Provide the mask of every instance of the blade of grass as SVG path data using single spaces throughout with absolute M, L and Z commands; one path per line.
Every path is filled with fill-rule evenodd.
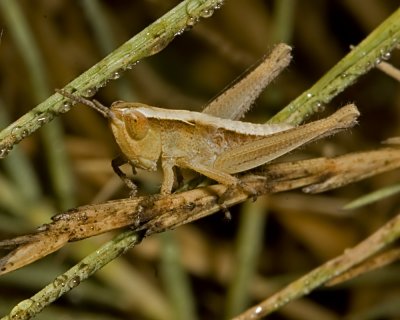
M 22 320 L 29 319 L 41 312 L 44 308 L 75 287 L 105 265 L 141 241 L 140 235 L 136 232 L 130 231 L 126 231 L 105 244 L 96 251 L 86 257 L 73 267 L 63 274 L 59 276 L 51 283 L 45 287 L 29 299 L 24 300 L 19 303 L 11 310 L 10 314 L 0 319 L 5 320 L 17 319 Z
M 298 97 L 272 118 L 270 119 L 269 123 L 277 123 L 284 122 L 294 124 L 298 124 L 314 113 L 317 112 L 334 97 L 351 85 L 361 76 L 379 64 L 382 60 L 386 60 L 390 58 L 391 51 L 399 44 L 400 38 L 400 9 L 398 9 L 365 38 L 360 44 L 355 47 L 317 82 L 313 86 Z
M 349 210 L 358 208 L 369 204 L 383 199 L 390 196 L 394 195 L 400 192 L 400 184 L 396 184 L 391 186 L 385 187 L 367 194 L 360 197 L 350 202 L 343 207 L 343 209 Z
M 236 320 L 261 319 L 267 315 L 279 309 L 291 301 L 308 294 L 312 290 L 320 286 L 328 281 L 375 254 L 385 247 L 397 240 L 400 236 L 400 215 L 397 215 L 374 233 L 366 239 L 351 249 L 347 249 L 342 255 L 329 261 L 313 270 L 299 279 L 291 283 L 286 287 L 260 303 L 232 319 Z
M 187 0 L 182 2 L 149 26 L 126 42 L 103 59 L 64 87 L 67 90 L 76 90 L 77 94 L 88 97 L 93 96 L 98 89 L 106 85 L 109 80 L 119 78 L 123 72 L 132 68 L 140 59 L 157 53 L 167 46 L 169 42 L 173 40 L 175 36 L 180 34 L 187 29 L 192 27 L 201 17 L 208 18 L 213 14 L 214 10 L 219 8 L 223 4 L 223 0 Z M 61 113 L 68 111 L 71 107 L 67 99 L 59 94 L 53 94 L 29 112 L 0 132 L 0 158 L 5 158 L 13 146 Z
M 264 233 L 267 215 L 265 198 L 261 198 L 254 202 L 246 202 L 242 207 L 240 219 L 240 225 L 236 243 L 235 262 L 234 271 L 231 282 L 228 289 L 228 294 L 226 304 L 226 313 L 225 318 L 228 319 L 242 311 L 248 307 L 250 301 L 249 286 L 256 271 L 258 258 L 260 254 L 263 244 Z
M 174 234 L 170 232 L 167 232 L 160 235 L 162 243 L 161 264 L 161 275 L 172 306 L 174 310 L 174 319 L 180 320 L 189 319 L 197 319 L 195 308 L 195 303 L 189 281 L 188 276 L 183 267 L 180 260 L 179 247 Z

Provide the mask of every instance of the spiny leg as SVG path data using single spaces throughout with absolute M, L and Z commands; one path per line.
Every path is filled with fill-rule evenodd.
M 120 166 L 130 162 L 124 158 L 125 157 L 119 156 L 112 160 L 111 164 L 114 171 L 120 178 L 124 183 L 130 190 L 130 196 L 133 197 L 136 195 L 137 191 L 137 187 L 133 181 L 120 169 Z M 132 169 L 135 174 L 135 170 L 133 166 L 132 165 Z
M 246 193 L 253 197 L 257 196 L 257 192 L 252 188 L 244 183 L 239 179 L 227 173 L 199 164 L 194 164 L 182 158 L 177 159 L 177 166 L 190 169 L 199 173 L 228 187 L 225 192 L 219 197 L 218 202 L 222 211 L 225 212 L 226 217 L 229 218 L 230 215 L 226 205 L 225 204 L 226 201 L 230 196 L 238 187 Z

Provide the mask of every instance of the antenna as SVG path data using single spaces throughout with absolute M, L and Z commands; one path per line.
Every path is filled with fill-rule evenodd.
M 101 104 L 99 101 L 95 100 L 90 100 L 85 98 L 68 92 L 63 89 L 56 89 L 55 91 L 63 96 L 72 100 L 76 102 L 81 103 L 94 109 L 100 113 L 106 118 L 111 118 L 112 116 L 112 111 L 107 107 Z

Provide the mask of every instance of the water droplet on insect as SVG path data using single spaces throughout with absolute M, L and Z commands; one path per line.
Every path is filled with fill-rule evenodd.
M 308 98 L 312 98 L 313 96 L 313 94 L 311 93 L 307 93 L 306 96 Z
M 348 74 L 344 72 L 340 75 L 342 77 L 340 78 L 344 78 L 343 79 L 348 77 Z
M 203 9 L 205 10 L 201 11 L 200 16 L 204 18 L 208 18 L 212 16 L 214 12 L 214 10 L 212 9 Z
M 382 61 L 382 59 L 378 57 L 379 58 L 375 58 L 377 59 L 374 61 L 375 66 L 379 65 Z

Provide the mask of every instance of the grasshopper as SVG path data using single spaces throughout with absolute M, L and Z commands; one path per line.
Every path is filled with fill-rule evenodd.
M 164 175 L 160 194 L 168 194 L 172 192 L 176 180 L 174 167 L 190 169 L 224 185 L 230 190 L 237 186 L 252 193 L 235 174 L 252 169 L 275 159 L 306 143 L 355 125 L 359 113 L 355 105 L 349 104 L 327 118 L 296 127 L 284 124 L 256 124 L 236 120 L 244 114 L 264 88 L 290 61 L 290 47 L 280 43 L 269 56 L 264 59 L 244 77 L 208 105 L 202 113 L 182 110 L 173 110 L 154 107 L 139 103 L 119 101 L 113 103 L 109 109 L 95 100 L 89 100 L 64 91 L 57 91 L 66 97 L 91 107 L 107 118 L 116 141 L 124 156 L 112 162 L 114 170 L 135 193 L 137 187 L 118 167 L 127 162 L 134 168 L 156 171 L 160 164 Z M 271 72 L 265 75 L 266 69 Z

